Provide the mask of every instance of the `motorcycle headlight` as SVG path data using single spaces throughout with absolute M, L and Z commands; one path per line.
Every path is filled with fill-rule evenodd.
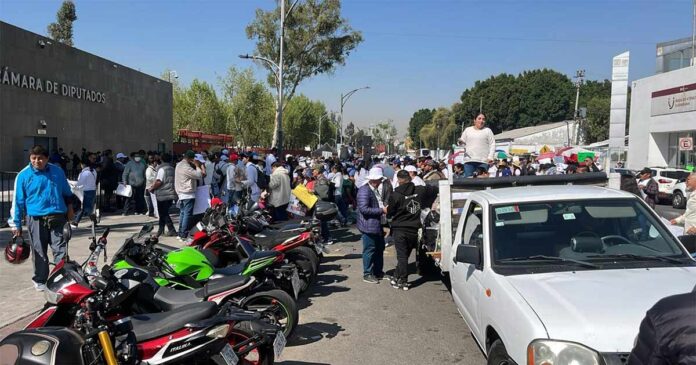
M 47 302 L 52 304 L 56 304 L 62 299 L 63 295 L 56 292 L 54 292 L 48 289 L 44 289 L 44 296 Z
M 529 345 L 527 351 L 527 365 L 601 365 L 600 355 L 595 351 L 585 346 L 576 343 L 552 340 L 534 340 Z

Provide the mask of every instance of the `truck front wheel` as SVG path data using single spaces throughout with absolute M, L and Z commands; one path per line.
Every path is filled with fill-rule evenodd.
M 514 364 L 507 353 L 504 345 L 500 339 L 494 341 L 489 350 L 487 358 L 488 358 L 487 365 L 509 365 Z

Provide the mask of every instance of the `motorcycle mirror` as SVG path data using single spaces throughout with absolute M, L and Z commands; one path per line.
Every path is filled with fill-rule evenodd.
M 101 290 L 105 290 L 108 286 L 108 282 L 105 278 L 101 277 L 96 277 L 98 278 L 95 278 L 92 284 L 96 289 Z

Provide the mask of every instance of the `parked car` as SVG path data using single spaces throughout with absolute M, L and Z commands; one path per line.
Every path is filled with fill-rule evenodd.
M 683 209 L 686 207 L 686 203 L 690 195 L 692 193 L 686 190 L 686 182 L 683 180 L 674 185 L 672 192 L 672 204 L 673 208 L 678 209 Z
M 628 358 L 645 312 L 660 299 L 670 295 L 691 291 L 696 283 L 696 262 L 644 201 L 632 194 L 597 186 L 561 186 L 557 185 L 492 189 L 456 194 L 465 200 L 452 245 L 453 253 L 449 271 L 454 302 L 488 360 L 488 364 L 623 364 Z
M 658 203 L 664 201 L 672 202 L 672 195 L 676 184 L 680 181 L 684 181 L 690 172 L 688 170 L 672 168 L 654 167 L 649 167 L 652 171 L 652 176 L 657 183 L 659 188 Z

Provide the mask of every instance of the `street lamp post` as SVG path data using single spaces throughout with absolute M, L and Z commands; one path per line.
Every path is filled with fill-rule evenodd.
M 169 70 L 167 74 L 168 78 L 168 82 L 171 83 L 172 76 L 173 77 L 178 80 L 178 75 L 176 71 L 174 70 Z
M 318 128 L 318 134 L 314 134 L 318 136 L 318 147 L 316 148 L 319 148 L 321 144 L 321 128 L 322 122 L 325 117 L 328 117 L 328 114 L 324 113 L 319 119 Z
M 339 127 L 340 143 L 343 144 L 343 132 L 342 128 L 343 118 L 343 110 L 344 106 L 352 95 L 359 90 L 367 89 L 371 88 L 369 86 L 365 86 L 365 87 L 358 88 L 350 91 L 344 95 L 345 94 L 341 94 L 340 105 L 340 123 Z
M 275 139 L 278 155 L 282 157 L 283 128 L 282 121 L 284 92 L 283 89 L 283 78 L 284 56 L 284 38 L 285 34 L 284 30 L 285 18 L 290 15 L 291 12 L 299 0 L 295 0 L 291 5 L 286 14 L 285 11 L 285 0 L 280 0 L 280 45 L 279 60 L 278 64 L 266 58 L 257 56 L 241 55 L 238 57 L 245 59 L 253 59 L 265 62 L 275 69 L 275 76 L 278 87 L 277 98 L 277 125 Z

